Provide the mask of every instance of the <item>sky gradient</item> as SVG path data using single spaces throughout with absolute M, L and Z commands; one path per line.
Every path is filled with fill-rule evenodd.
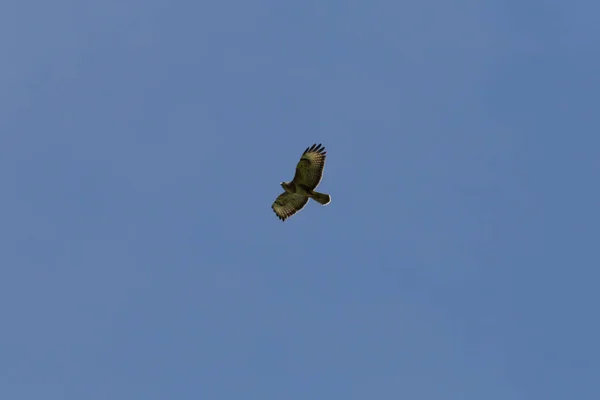
M 594 1 L 301 1 L 27 1 L 5 0 L 0 6 L 0 175 L 2 183 L 0 249 L 0 398 L 13 400 L 188 399 L 224 400 L 391 399 L 455 400 L 600 399 L 599 241 L 600 53 L 600 4 Z M 281 190 L 279 182 L 291 179 L 302 150 L 314 143 L 323 143 L 329 155 L 319 190 L 333 196 L 327 208 L 312 202 L 282 224 L 269 208 Z

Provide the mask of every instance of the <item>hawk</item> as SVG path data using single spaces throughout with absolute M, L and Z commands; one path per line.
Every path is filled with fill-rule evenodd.
M 306 149 L 297 165 L 294 177 L 291 182 L 281 182 L 280 184 L 285 191 L 279 195 L 273 204 L 272 208 L 276 215 L 283 221 L 301 210 L 307 204 L 309 197 L 323 205 L 329 204 L 332 196 L 314 191 L 319 184 L 322 178 L 325 162 L 326 155 L 325 148 L 320 144 L 318 145 L 314 144 Z

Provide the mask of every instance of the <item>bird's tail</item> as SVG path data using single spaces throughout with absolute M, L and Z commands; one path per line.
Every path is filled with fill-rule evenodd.
M 331 201 L 331 197 L 330 195 L 317 192 L 314 192 L 313 190 L 311 197 L 316 201 L 323 205 L 326 205 L 330 203 Z

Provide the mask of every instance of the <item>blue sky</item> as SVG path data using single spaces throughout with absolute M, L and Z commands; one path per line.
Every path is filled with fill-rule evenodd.
M 0 236 L 0 399 L 257 399 L 264 400 L 347 399 L 600 399 L 600 323 L 598 317 L 600 193 L 599 184 L 599 5 L 593 1 L 304 1 L 31 1 L 6 0 L 0 6 L 0 178 L 3 185 Z M 282 224 L 269 208 L 306 147 L 314 143 L 324 143 L 329 155 L 320 190 L 333 195 L 327 208 L 312 202 L 301 212 Z

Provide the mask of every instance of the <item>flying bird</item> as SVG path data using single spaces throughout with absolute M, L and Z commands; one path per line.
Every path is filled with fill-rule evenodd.
M 319 184 L 322 179 L 326 155 L 325 148 L 320 144 L 318 145 L 314 144 L 306 149 L 297 165 L 294 177 L 291 182 L 281 182 L 280 184 L 285 191 L 279 195 L 271 207 L 282 222 L 302 209 L 307 203 L 310 197 L 324 206 L 331 202 L 331 195 L 320 193 L 314 190 Z

